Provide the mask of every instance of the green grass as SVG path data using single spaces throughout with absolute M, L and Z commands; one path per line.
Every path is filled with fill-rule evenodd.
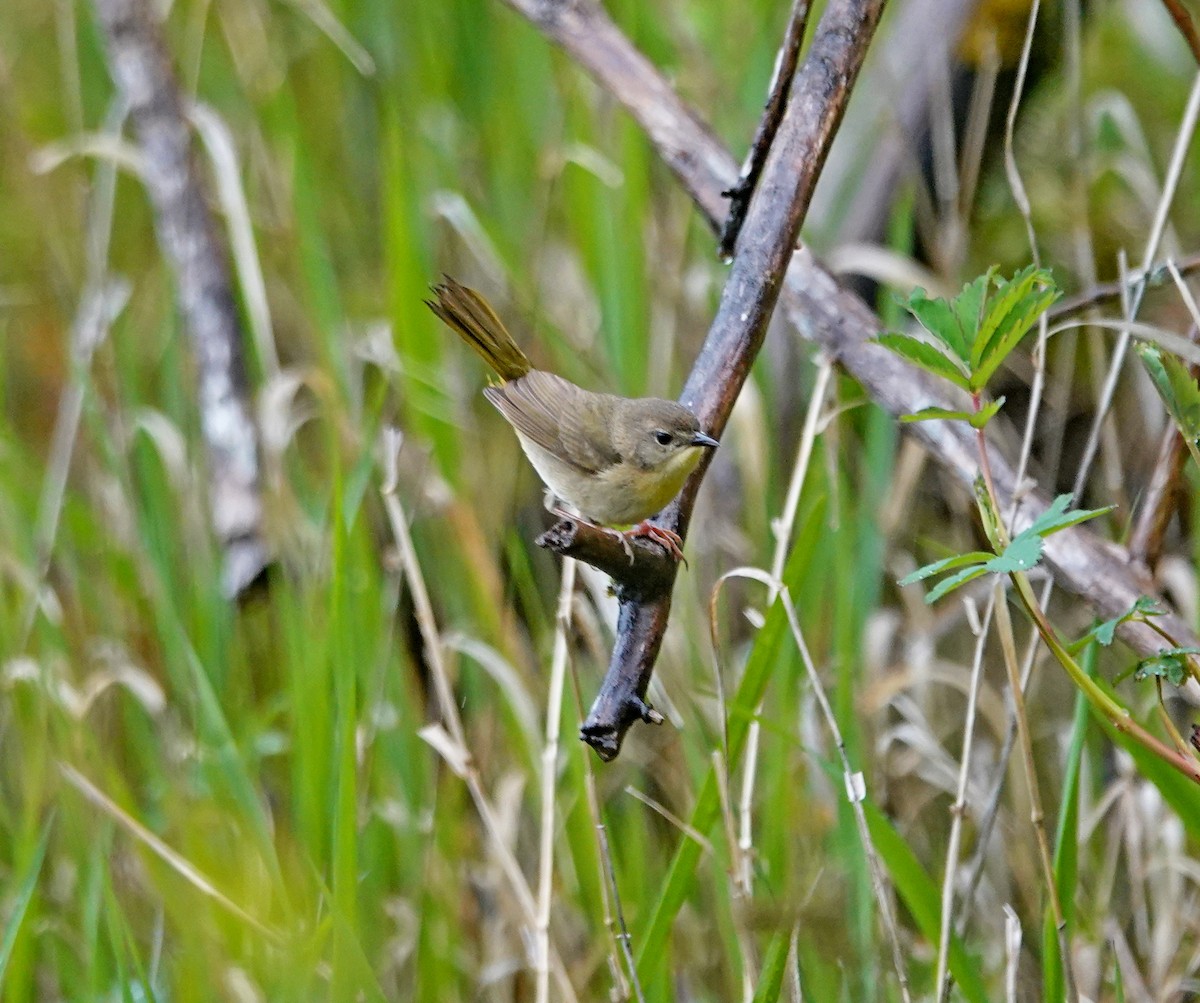
M 140 183 L 119 175 L 107 268 L 133 284 L 130 302 L 84 372 L 69 365 L 68 333 L 87 278 L 85 220 L 103 168 L 81 157 L 36 174 L 35 153 L 102 126 L 113 96 L 89 6 L 12 0 L 0 13 L 0 655 L 0 998 L 6 1001 L 408 1000 L 444 1002 L 535 998 L 534 937 L 505 857 L 537 899 L 543 743 L 560 565 L 530 542 L 546 523 L 539 486 L 508 430 L 478 394 L 485 375 L 421 303 L 443 270 L 486 291 L 535 360 L 587 385 L 630 393 L 676 393 L 703 337 L 724 275 L 708 235 L 634 124 L 530 26 L 496 2 L 341 2 L 328 7 L 375 63 L 365 74 L 296 5 L 174 4 L 167 33 L 182 80 L 233 130 L 284 373 L 248 346 L 250 377 L 268 431 L 266 508 L 276 561 L 265 583 L 236 605 L 222 599 L 189 353 Z M 900 1000 L 891 946 L 834 751 L 783 611 L 758 583 L 730 581 L 718 602 L 724 730 L 709 642 L 708 598 L 718 576 L 739 565 L 769 566 L 813 375 L 780 324 L 703 494 L 651 700 L 670 718 L 663 728 L 634 727 L 617 762 L 605 766 L 575 737 L 607 664 L 612 608 L 601 581 L 578 587 L 554 784 L 550 940 L 564 980 L 586 1002 L 639 986 L 646 1001 L 792 1000 Z M 867 823 L 883 866 L 914 998 L 933 999 L 941 888 L 973 635 L 956 609 L 927 610 L 892 583 L 932 553 L 973 540 L 969 501 L 903 450 L 895 423 L 837 376 L 833 417 L 817 438 L 783 575 L 855 769 L 865 774 Z M 1199 928 L 1187 872 L 1199 838 L 1196 790 L 1131 749 L 1129 759 L 1072 707 L 1067 684 L 1045 666 L 1030 696 L 1048 823 L 1058 831 L 1057 877 L 1080 952 L 1097 959 L 1093 999 L 1117 1000 L 1136 979 L 1157 991 L 1185 972 Z M 743 5 L 611 4 L 612 15 L 739 152 L 752 132 L 786 10 L 758 0 Z M 1021 778 L 1012 771 L 976 903 L 951 943 L 952 999 L 1003 999 L 1005 903 L 1023 922 L 1022 999 L 1060 984 Z M 426 728 L 446 721 L 383 500 L 380 433 L 403 430 L 398 482 L 470 754 L 494 829 Z M 1033 143 L 1061 116 L 1059 59 L 1030 97 L 1023 163 L 1050 265 L 1067 289 L 1079 286 L 1060 198 L 1063 155 Z M 1190 68 L 1161 59 L 1150 86 L 1106 58 L 1115 34 L 1113 10 L 1087 24 L 1087 94 L 1117 87 L 1144 123 L 1153 153 L 1168 151 L 1178 119 Z M 1000 151 L 988 149 L 983 190 L 952 284 L 998 260 L 1006 275 L 1028 262 L 1022 227 L 1006 195 Z M 1005 725 L 1000 653 L 988 650 L 972 794 L 988 789 Z M 1108 175 L 1089 194 L 1100 244 L 1149 227 L 1121 178 Z M 51 464 L 50 440 L 63 390 L 75 379 L 85 401 L 68 468 Z M 44 484 L 65 473 L 67 491 L 45 564 L 38 548 Z M 1180 243 L 1194 247 L 1196 176 L 1190 164 L 1177 202 Z M 1137 428 L 1113 463 L 1135 481 L 1150 419 L 1122 411 Z M 897 205 L 888 240 L 907 254 L 918 199 Z M 748 848 L 740 845 L 742 792 L 753 748 Z M 381 323 L 395 364 L 363 348 Z M 1121 694 L 1153 723 L 1148 696 L 1126 681 Z M 1166 325 L 1178 304 L 1157 292 L 1146 305 Z M 971 798 L 963 857 L 973 854 L 980 802 Z M 1067 598 L 1052 610 L 1068 627 L 1088 616 Z M 1111 680 L 1124 656 L 1103 655 L 1096 671 Z M 1086 361 L 1075 396 L 1091 401 Z M 748 890 L 732 873 L 749 854 Z M 1106 816 L 1091 813 L 1124 783 Z M 567 998 L 552 972 L 549 998 Z

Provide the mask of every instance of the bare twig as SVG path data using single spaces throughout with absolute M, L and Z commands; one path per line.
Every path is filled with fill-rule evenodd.
M 262 534 L 262 504 L 259 479 L 258 437 L 246 391 L 242 329 L 236 309 L 229 263 L 209 207 L 206 188 L 192 151 L 184 104 L 152 6 L 145 0 L 94 0 L 105 42 L 110 71 L 128 106 L 144 157 L 143 177 L 153 209 L 160 246 L 174 273 L 179 306 L 197 358 L 199 408 L 208 455 L 212 522 L 224 553 L 223 586 L 229 596 L 237 595 L 259 575 L 268 561 Z
M 883 7 L 883 0 L 836 0 L 827 6 L 761 174 L 716 317 L 679 400 L 694 411 L 708 432 L 719 436 L 759 349 L 820 170 Z M 583 726 L 582 735 L 603 759 L 614 759 L 629 725 L 652 714 L 644 699 L 669 614 L 671 591 L 669 587 L 632 598 L 622 596 L 615 648 L 602 691 Z M 643 96 L 630 88 L 635 74 L 639 85 L 655 87 L 664 99 L 671 94 L 648 63 L 630 49 L 606 15 L 592 3 L 554 4 L 509 0 L 561 40 L 587 41 L 572 53 L 622 59 L 614 79 L 631 98 Z M 657 517 L 660 524 L 684 536 L 708 460 L 706 456 L 675 502 Z M 665 554 L 661 557 L 672 584 L 677 568 Z M 695 161 L 695 149 L 679 150 L 683 164 Z M 617 578 L 619 589 L 631 579 Z
M 777 582 L 779 598 L 782 602 L 791 630 L 823 717 L 834 741 L 842 767 L 844 780 L 871 877 L 872 885 L 892 951 L 892 958 L 903 1001 L 909 1003 L 910 997 L 906 966 L 884 871 L 872 840 L 862 803 L 865 798 L 865 782 L 862 773 L 853 770 L 836 717 L 821 684 L 820 678 L 803 637 L 798 615 L 788 589 Z
M 541 819 L 535 965 L 537 1003 L 546 1003 L 550 998 L 550 926 L 553 884 L 555 809 L 563 693 L 568 657 L 568 630 L 570 625 L 576 577 L 576 563 L 568 558 L 563 563 L 550 675 L 546 702 L 545 743 L 542 754 Z
M 60 397 L 46 471 L 39 500 L 37 521 L 34 536 L 37 564 L 37 576 L 31 587 L 22 619 L 20 647 L 24 648 L 32 633 L 61 518 L 68 476 L 82 414 L 91 360 L 95 351 L 107 336 L 110 326 L 125 306 L 130 292 L 128 283 L 108 274 L 108 260 L 116 182 L 116 167 L 107 163 L 100 163 L 96 183 L 89 199 L 86 226 L 87 250 L 87 279 L 70 333 L 70 369 L 69 382 Z M 108 125 L 114 133 L 120 131 L 126 112 L 122 104 L 110 111 Z
M 531 888 L 510 846 L 502 835 L 500 822 L 484 788 L 482 776 L 467 744 L 465 731 L 443 655 L 444 645 L 408 526 L 408 519 L 397 493 L 399 432 L 388 429 L 383 435 L 385 476 L 380 489 L 387 516 L 399 554 L 401 566 L 410 591 L 441 718 L 440 724 L 426 726 L 420 733 L 422 738 L 438 751 L 451 769 L 464 781 L 481 821 L 491 850 L 495 855 L 515 901 L 520 922 L 531 932 L 538 928 L 538 907 Z M 548 941 L 546 947 L 550 969 L 555 978 L 561 999 L 573 1001 L 577 998 L 562 960 L 554 945 Z
M 994 586 L 994 606 L 999 637 L 1013 702 L 1013 715 L 1016 721 L 1030 803 L 1030 819 L 1035 831 L 1042 874 L 1056 930 L 1064 978 L 1065 997 L 1071 1003 L 1076 1003 L 1079 998 L 1076 986 L 1067 927 L 1056 882 L 1037 773 L 1031 735 L 1025 705 L 1023 685 L 1017 659 L 1015 638 L 1012 629 L 1003 582 L 998 577 Z
M 730 198 L 729 209 L 719 238 L 718 255 L 725 260 L 731 260 L 754 191 L 771 145 L 781 123 L 795 75 L 810 11 L 810 0 L 794 0 L 783 42 L 779 51 L 765 106 L 737 183 L 724 193 Z
M 787 557 L 791 550 L 793 530 L 802 490 L 818 433 L 818 425 L 826 394 L 834 369 L 829 360 L 822 360 L 819 365 L 786 498 L 780 517 L 773 522 L 776 539 L 770 574 L 774 583 L 782 582 Z M 752 842 L 752 806 L 761 726 L 760 721 L 761 703 L 751 720 L 746 739 L 742 792 L 739 807 L 739 850 L 743 868 L 742 880 L 748 889 L 753 876 L 750 865 Z M 776 600 L 778 592 L 776 584 L 771 584 L 767 607 Z
M 937 960 L 937 973 L 935 983 L 938 1003 L 948 1000 L 950 991 L 949 952 L 952 923 L 955 880 L 959 870 L 959 854 L 964 817 L 967 809 L 967 794 L 980 682 L 984 663 L 984 649 L 989 633 L 996 595 L 994 589 L 978 632 L 969 688 L 956 797 L 951 809 L 951 826 L 947 849 L 941 901 L 941 924 Z
M 1065 297 L 1052 306 L 1047 312 L 1048 322 L 1053 325 L 1066 318 L 1094 306 L 1099 306 L 1112 301 L 1120 301 L 1126 283 L 1115 281 L 1095 285 L 1072 296 Z M 1161 282 L 1160 276 L 1165 276 L 1167 272 L 1166 263 L 1162 262 L 1151 267 L 1148 274 L 1135 271 L 1129 280 L 1135 284 L 1145 283 L 1151 287 Z M 1181 275 L 1188 276 L 1200 270 L 1200 254 L 1191 254 L 1175 260 L 1175 266 Z

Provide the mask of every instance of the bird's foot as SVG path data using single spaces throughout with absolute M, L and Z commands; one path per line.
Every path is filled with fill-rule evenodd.
M 682 549 L 683 541 L 680 535 L 670 530 L 652 523 L 648 520 L 644 520 L 626 532 L 629 537 L 645 537 L 663 546 L 675 560 L 683 563 L 687 567 L 687 562 Z

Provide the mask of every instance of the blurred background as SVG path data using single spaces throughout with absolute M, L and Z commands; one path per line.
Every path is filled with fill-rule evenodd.
M 524 895 L 550 890 L 551 998 L 900 1000 L 891 945 L 830 743 L 790 634 L 763 624 L 765 588 L 732 580 L 714 605 L 720 648 L 710 644 L 709 594 L 725 571 L 779 561 L 854 764 L 864 772 L 913 998 L 934 999 L 939 907 L 975 640 L 962 602 L 929 607 L 893 582 L 924 561 L 980 545 L 971 499 L 846 378 L 833 373 L 786 551 L 775 540 L 819 363 L 790 327 L 776 321 L 705 484 L 651 698 L 667 725 L 633 728 L 616 763 L 604 765 L 575 736 L 607 665 L 615 609 L 603 579 L 579 569 L 549 837 L 543 836 L 543 736 L 561 564 L 530 542 L 548 524 L 540 485 L 506 426 L 480 396 L 485 370 L 421 303 L 443 271 L 485 292 L 538 366 L 614 393 L 675 396 L 707 330 L 726 274 L 709 231 L 633 122 L 568 58 L 500 1 L 178 0 L 165 11 L 166 42 L 182 91 L 208 111 L 200 161 L 234 257 L 273 566 L 237 603 L 225 598 L 208 516 L 195 367 L 90 4 L 9 0 L 0 9 L 0 970 L 3 1000 L 533 1000 L 535 945 Z M 1038 256 L 1067 293 L 1088 291 L 1141 263 L 1197 63 L 1163 3 L 1129 0 L 1042 3 L 1010 148 L 1030 204 L 1023 216 L 1005 168 L 1005 127 L 1030 6 L 1017 0 L 893 0 L 820 184 L 804 239 L 894 326 L 904 322 L 893 296 L 919 286 L 945 296 L 993 264 L 1009 275 Z M 1057 829 L 1079 989 L 1092 1000 L 1194 999 L 1200 949 L 1199 822 L 1116 753 L 1053 664 L 1036 670 L 1028 697 L 1051 834 Z M 1014 766 L 999 790 L 991 839 L 978 839 L 1008 730 L 1002 661 L 987 645 L 961 859 L 952 999 L 1004 999 L 1011 965 L 1018 999 L 1053 998 L 1055 969 L 1024 782 Z M 757 124 L 788 4 L 612 0 L 607 11 L 740 158 Z M 1116 336 L 1096 328 L 1055 339 L 1031 471 L 1046 491 L 1070 489 Z M 1123 540 L 1154 461 L 1164 419 L 1152 389 L 1128 370 L 1082 503 L 1119 506 L 1099 530 Z M 403 431 L 396 479 L 486 808 L 439 749 L 431 662 L 382 498 L 385 428 Z M 1196 622 L 1191 489 L 1156 569 L 1183 613 Z M 1159 258 L 1195 251 L 1200 211 L 1196 157 L 1186 159 Z M 725 759 L 723 716 L 742 733 L 756 710 L 733 699 L 748 662 L 770 678 L 749 753 Z M 111 325 L 88 351 L 71 348 L 89 287 L 112 282 Z M 997 379 L 1015 446 L 1030 399 L 1027 351 Z M 1139 318 L 1186 335 L 1190 316 L 1170 282 L 1149 292 Z M 700 832 L 685 824 L 707 783 L 720 791 L 719 822 Z M 1062 630 L 1081 634 L 1089 612 L 1068 598 L 1052 606 Z M 1113 679 L 1133 658 L 1116 647 L 1098 668 Z M 1118 691 L 1149 708 L 1154 692 L 1125 679 Z M 689 845 L 699 858 L 682 872 L 671 860 Z

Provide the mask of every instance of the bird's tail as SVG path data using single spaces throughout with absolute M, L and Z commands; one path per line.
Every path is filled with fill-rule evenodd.
M 431 287 L 437 300 L 426 300 L 426 305 L 442 320 L 462 337 L 504 381 L 514 380 L 528 373 L 533 367 L 486 300 L 477 292 L 460 284 L 448 276 L 444 276 L 444 281 Z

